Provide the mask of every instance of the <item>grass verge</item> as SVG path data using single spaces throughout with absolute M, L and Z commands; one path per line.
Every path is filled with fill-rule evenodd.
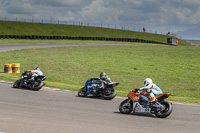
M 33 23 L 9 21 L 0 21 L 0 35 L 32 35 L 51 36 L 64 36 L 79 37 L 77 36 L 86 37 L 98 37 L 117 38 L 135 38 L 153 41 L 161 42 L 166 43 L 167 39 L 172 37 L 170 36 L 165 35 L 150 33 L 137 32 L 135 31 L 123 30 L 107 28 L 95 27 L 86 26 L 68 25 L 55 24 L 37 23 Z M 190 45 L 184 41 L 177 38 L 179 42 L 179 45 Z
M 0 52 L 0 61 L 1 71 L 0 75 L 1 79 L 7 79 L 15 81 L 19 78 L 20 74 L 7 74 L 3 73 L 3 68 L 4 64 L 13 63 L 21 63 L 21 72 L 22 72 L 28 69 L 32 69 L 37 66 L 41 68 L 44 74 L 48 77 L 45 82 L 47 86 L 71 90 L 76 90 L 80 89 L 88 78 L 99 77 L 100 71 L 105 71 L 111 77 L 112 81 L 120 82 L 120 85 L 116 87 L 119 96 L 126 96 L 130 90 L 136 87 L 143 87 L 143 80 L 148 77 L 153 79 L 156 84 L 161 87 L 164 92 L 170 92 L 173 94 L 169 99 L 169 100 L 181 102 L 200 103 L 200 90 L 199 86 L 200 82 L 200 74 L 199 67 L 200 69 L 199 57 L 200 59 L 199 47 L 185 46 L 180 47 L 156 45 L 152 46 L 146 45 L 140 45 L 136 47 L 132 46 L 108 46 L 68 47 L 32 49 L 27 49 L 11 51 L 6 51 Z

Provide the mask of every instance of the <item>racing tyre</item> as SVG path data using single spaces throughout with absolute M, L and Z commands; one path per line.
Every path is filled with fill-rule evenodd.
M 78 96 L 81 97 L 86 97 L 87 95 L 87 91 L 86 87 L 81 88 L 78 92 Z
M 167 117 L 171 114 L 172 110 L 172 104 L 166 101 L 163 101 L 159 103 L 163 106 L 160 111 L 156 111 L 155 114 L 157 117 L 162 118 L 166 118 Z
M 122 101 L 120 105 L 119 106 L 119 111 L 123 114 L 128 114 L 132 112 L 133 104 L 131 100 L 129 103 L 129 99 L 125 99 L 127 100 Z
M 20 80 L 18 80 L 13 84 L 13 88 L 19 88 L 20 82 Z
M 113 88 L 106 88 L 108 89 L 104 89 L 104 95 L 103 96 L 105 100 L 110 100 L 114 98 L 117 94 L 117 91 Z
M 34 91 L 38 91 L 42 88 L 44 84 L 43 81 L 39 80 L 40 81 L 35 81 L 35 83 L 34 84 L 29 86 L 30 89 Z

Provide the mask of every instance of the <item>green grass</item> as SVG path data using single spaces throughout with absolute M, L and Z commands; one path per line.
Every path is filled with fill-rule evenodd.
M 54 36 L 71 36 L 96 37 L 101 37 L 120 38 L 135 38 L 148 40 L 161 42 L 166 43 L 167 39 L 169 36 L 157 34 L 148 33 L 138 32 L 123 30 L 106 28 L 96 27 L 83 26 L 71 25 L 64 25 L 52 24 L 34 23 L 18 22 L 4 21 L 0 21 L 0 35 L 35 35 Z M 190 45 L 185 42 L 179 39 L 179 45 Z
M 199 72 L 200 65 L 199 61 L 200 57 L 200 47 L 184 46 L 180 47 L 157 45 L 138 45 L 136 46 L 110 46 L 72 47 L 46 48 L 38 49 L 29 49 L 1 52 L 0 53 L 0 61 L 1 71 L 0 75 L 1 79 L 17 80 L 21 74 L 7 74 L 3 73 L 3 68 L 4 64 L 13 63 L 21 63 L 21 72 L 22 72 L 28 69 L 32 69 L 39 66 L 47 77 L 46 82 L 45 80 L 47 86 L 71 90 L 77 90 L 82 87 L 87 79 L 94 77 L 99 77 L 100 71 L 105 71 L 110 76 L 112 80 L 121 83 L 116 88 L 119 96 L 126 96 L 130 90 L 136 87 L 143 87 L 143 80 L 148 77 L 153 79 L 156 84 L 161 87 L 164 92 L 170 92 L 173 94 L 168 100 L 196 103 L 200 103 L 200 90 L 199 86 L 200 82 L 200 70 Z

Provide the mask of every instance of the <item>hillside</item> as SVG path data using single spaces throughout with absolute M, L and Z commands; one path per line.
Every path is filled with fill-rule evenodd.
M 169 36 L 157 34 L 139 32 L 123 30 L 106 28 L 96 27 L 85 26 L 71 25 L 52 24 L 38 23 L 19 22 L 7 21 L 0 21 L 0 35 L 34 35 L 53 36 L 68 36 L 75 37 L 79 36 L 84 37 L 101 37 L 120 38 L 134 38 L 147 40 L 161 42 L 165 43 L 167 39 Z M 187 43 L 181 40 L 179 40 L 179 44 L 183 45 L 187 45 Z

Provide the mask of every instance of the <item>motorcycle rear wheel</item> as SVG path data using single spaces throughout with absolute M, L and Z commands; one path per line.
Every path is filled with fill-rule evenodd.
M 113 88 L 108 88 L 104 90 L 104 95 L 103 96 L 105 100 L 110 100 L 114 98 L 117 94 L 117 91 Z
M 29 86 L 30 89 L 35 91 L 39 91 L 43 86 L 44 85 L 43 81 L 39 80 L 40 81 L 37 81 L 32 85 Z
M 160 110 L 162 111 L 157 111 L 156 110 L 155 115 L 160 118 L 165 118 L 169 116 L 171 114 L 172 110 L 172 104 L 166 101 L 163 101 L 159 103 L 164 107 Z
M 81 97 L 86 97 L 87 95 L 87 91 L 86 87 L 81 88 L 78 92 L 78 96 Z
M 123 114 L 128 114 L 132 112 L 133 104 L 131 100 L 129 103 L 129 99 L 125 99 L 127 100 L 122 101 L 120 105 L 119 106 L 119 111 Z

